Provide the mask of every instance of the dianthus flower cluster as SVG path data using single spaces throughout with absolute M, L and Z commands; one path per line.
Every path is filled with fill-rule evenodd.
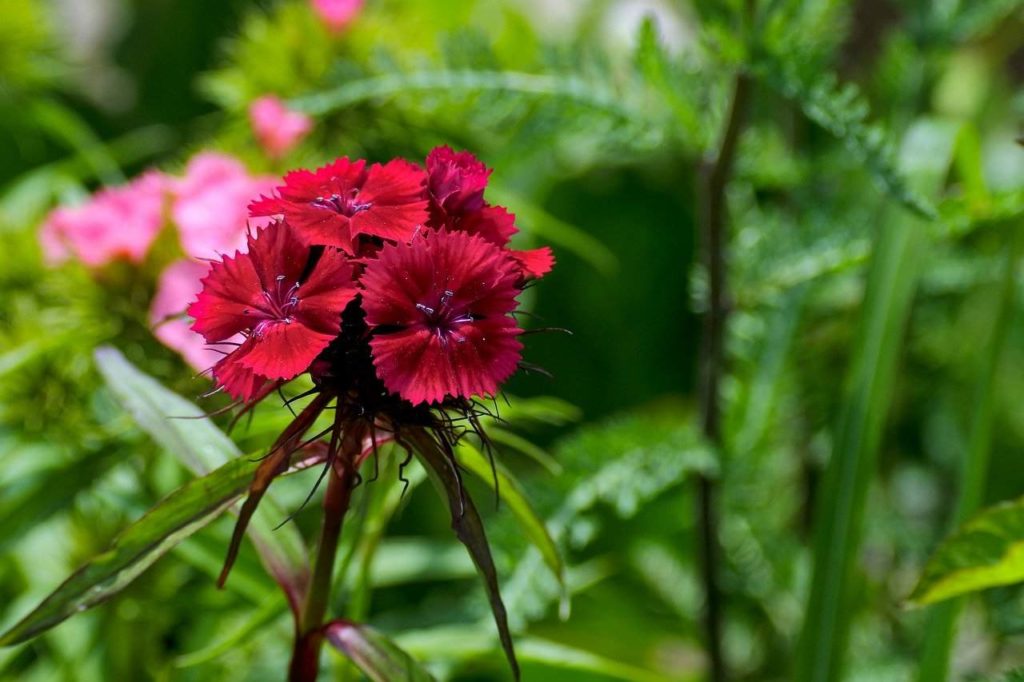
M 453 446 L 469 430 L 488 440 L 480 427 L 481 397 L 493 396 L 521 363 L 521 330 L 514 316 L 522 288 L 551 269 L 554 261 L 550 248 L 516 251 L 508 243 L 516 231 L 514 215 L 484 199 L 490 170 L 471 154 L 441 147 L 430 152 L 424 168 L 399 158 L 379 165 L 344 157 L 314 171 L 298 170 L 287 174 L 274 192 L 249 204 L 250 216 L 273 221 L 250 231 L 245 248 L 214 261 L 188 314 L 195 320 L 193 329 L 225 354 L 211 369 L 215 382 L 241 406 L 238 417 L 300 374 L 309 373 L 313 388 L 297 397 L 313 397 L 282 432 L 260 464 L 240 512 L 221 577 L 222 585 L 235 559 L 248 522 L 272 481 L 287 469 L 291 454 L 329 435 L 324 473 L 334 470 L 327 496 L 335 500 L 330 485 L 352 486 L 360 466 L 381 442 L 394 441 L 409 453 L 422 452 L 437 475 L 446 479 L 456 527 L 471 502 L 464 498 Z M 506 652 L 515 666 L 503 608 L 495 611 Z M 331 415 L 327 429 L 308 435 L 323 414 Z
M 307 371 L 316 385 L 342 399 L 355 401 L 363 409 L 398 401 L 402 408 L 491 395 L 517 368 L 522 347 L 514 314 L 521 289 L 551 269 L 554 260 L 548 248 L 519 252 L 508 247 L 516 228 L 513 214 L 483 199 L 490 171 L 471 154 L 443 147 L 432 150 L 424 168 L 399 158 L 380 165 L 342 158 L 316 170 L 291 171 L 271 196 L 264 196 L 250 204 L 250 216 L 274 221 L 249 233 L 245 250 L 214 262 L 189 313 L 195 320 L 193 327 L 210 344 L 230 344 L 212 370 L 216 383 L 237 400 L 247 403 Z

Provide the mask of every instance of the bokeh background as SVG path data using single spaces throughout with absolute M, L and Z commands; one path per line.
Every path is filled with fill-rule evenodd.
M 921 662 L 929 610 L 904 608 L 926 560 L 950 529 L 967 453 L 990 453 L 982 501 L 1009 500 L 1024 492 L 1024 328 L 1016 254 L 1024 208 L 1024 10 L 1006 0 L 715 1 L 597 0 L 370 0 L 344 28 L 334 31 L 306 0 L 0 0 L 0 624 L 10 625 L 189 474 L 171 454 L 156 446 L 115 400 L 94 366 L 93 349 L 111 343 L 143 370 L 192 400 L 209 384 L 153 337 L 148 311 L 160 269 L 177 246 L 161 242 L 146 262 L 90 269 L 75 261 L 46 265 L 37 235 L 49 212 L 155 167 L 179 175 L 196 152 L 213 150 L 236 157 L 254 174 L 276 175 L 343 156 L 420 158 L 437 143 L 472 150 L 494 169 L 488 196 L 517 213 L 521 249 L 550 243 L 559 258 L 555 271 L 525 294 L 534 327 L 557 326 L 573 332 L 530 335 L 526 358 L 552 373 L 517 376 L 507 387 L 509 424 L 497 439 L 502 462 L 519 477 L 570 564 L 571 616 L 561 618 L 557 587 L 505 507 L 483 503 L 527 680 L 698 680 L 706 674 L 692 476 L 701 472 L 718 480 L 725 657 L 736 680 L 789 680 L 807 607 L 815 545 L 812 529 L 832 500 L 822 493 L 822 471 L 855 430 L 877 453 L 852 566 L 851 632 L 842 680 L 914 680 Z M 180 545 L 116 598 L 25 645 L 0 650 L 0 678 L 23 680 L 271 680 L 283 677 L 292 633 L 284 602 L 249 548 L 226 591 L 213 585 L 232 524 L 224 518 Z M 347 582 L 337 595 L 335 613 L 357 612 L 446 680 L 508 679 L 479 583 L 433 491 L 417 485 L 388 519 L 357 607 Z M 702 441 L 694 412 L 706 275 L 698 263 L 702 160 L 715 154 L 736 73 L 749 74 L 754 91 L 726 195 L 729 212 L 729 305 L 724 444 L 716 450 Z M 967 601 L 952 655 L 954 679 L 991 679 L 1024 662 L 1024 591 L 1007 585 Z M 268 155 L 253 135 L 248 106 L 269 93 L 312 116 L 313 130 L 284 155 Z M 269 405 L 234 435 L 244 451 L 256 451 L 287 418 L 282 406 Z M 281 484 L 296 508 L 313 482 L 312 473 Z M 334 654 L 326 678 L 358 679 Z M 295 518 L 307 533 L 316 527 L 316 503 Z M 374 487 L 399 485 L 387 467 Z M 883 258 L 903 259 L 882 278 Z M 912 240 L 901 251 L 885 240 Z

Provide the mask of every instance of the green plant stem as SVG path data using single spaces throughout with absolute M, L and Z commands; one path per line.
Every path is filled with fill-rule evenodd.
M 820 508 L 815 511 L 814 572 L 797 662 L 797 682 L 832 682 L 841 679 L 842 656 L 851 621 L 853 581 L 866 496 L 875 467 L 884 423 L 890 404 L 897 356 L 923 258 L 924 232 L 921 224 L 905 215 L 893 215 L 893 220 L 881 220 L 868 277 L 858 334 L 831 457 L 826 470 Z
M 990 458 L 994 407 L 994 381 L 1001 357 L 1007 341 L 1009 324 L 1016 302 L 1016 265 L 1020 254 L 1021 238 L 1015 233 L 1011 235 L 996 306 L 996 314 L 975 387 L 971 428 L 968 447 L 963 464 L 959 494 L 952 522 L 954 528 L 967 520 L 979 507 L 983 496 Z M 951 649 L 955 638 L 956 626 L 963 600 L 953 599 L 932 607 L 927 627 L 918 678 L 919 682 L 942 682 L 948 678 Z
M 721 453 L 723 443 L 721 421 L 720 385 L 724 369 L 725 328 L 729 310 L 726 288 L 726 189 L 730 178 L 750 96 L 751 82 L 746 74 L 740 73 L 736 77 L 726 127 L 716 157 L 704 161 L 702 169 L 702 209 L 700 218 L 703 262 L 708 276 L 707 310 L 704 316 L 699 362 L 701 375 L 699 401 L 702 432 L 708 441 Z M 700 567 L 705 599 L 704 610 L 704 633 L 709 662 L 709 680 L 721 682 L 728 677 L 721 647 L 723 599 L 718 576 L 718 525 L 714 482 L 709 476 L 700 475 L 697 480 L 697 514 Z
M 323 502 L 324 511 L 320 537 L 314 561 L 310 585 L 302 610 L 290 668 L 290 682 L 313 682 L 317 679 L 319 664 L 319 653 L 323 639 L 321 629 L 329 602 L 335 558 L 345 516 L 348 510 L 355 477 L 355 459 L 361 453 L 362 431 L 357 428 L 343 437 L 338 456 L 341 471 L 332 466 L 328 473 L 328 483 Z

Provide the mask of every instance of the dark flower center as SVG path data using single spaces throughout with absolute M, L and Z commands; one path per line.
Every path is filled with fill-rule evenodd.
M 459 343 L 465 342 L 466 338 L 456 330 L 460 326 L 475 320 L 473 314 L 464 308 L 458 308 L 451 305 L 451 300 L 454 296 L 454 292 L 450 290 L 445 290 L 436 306 L 431 306 L 418 302 L 415 307 L 424 315 L 426 325 L 438 338 L 442 344 L 447 344 L 449 336 Z
M 326 197 L 320 196 L 310 202 L 312 206 L 332 211 L 341 215 L 351 217 L 360 212 L 367 210 L 372 207 L 372 202 L 358 203 L 358 189 L 354 188 L 344 195 L 338 194 L 332 194 Z
M 292 314 L 300 300 L 297 295 L 300 288 L 300 282 L 296 281 L 291 287 L 285 288 L 286 275 L 278 275 L 275 279 L 275 287 L 271 290 L 265 289 L 261 291 L 265 304 L 254 310 L 246 308 L 242 314 L 256 316 L 259 320 L 253 328 L 253 332 L 257 337 L 261 336 L 268 326 L 274 323 L 283 322 L 287 324 L 291 323 L 293 319 Z

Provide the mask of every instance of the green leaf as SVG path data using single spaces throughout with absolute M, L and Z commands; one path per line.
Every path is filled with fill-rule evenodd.
M 696 432 L 692 411 L 671 401 L 665 404 L 651 404 L 635 412 L 617 416 L 602 423 L 584 427 L 558 445 L 556 451 L 566 473 L 553 482 L 563 488 L 550 491 L 548 507 L 542 507 L 547 515 L 547 526 L 553 538 L 560 540 L 580 535 L 577 530 L 594 522 L 587 514 L 596 507 L 607 504 L 620 518 L 632 518 L 649 502 L 697 472 L 712 476 L 717 475 L 718 461 Z M 515 617 L 527 620 L 536 620 L 544 617 L 550 604 L 558 599 L 562 589 L 541 566 L 543 560 L 539 553 L 530 549 L 521 559 L 505 585 L 505 595 Z
M 534 637 L 525 638 L 520 647 L 523 660 L 546 665 L 556 669 L 577 671 L 607 676 L 631 682 L 659 682 L 665 679 L 665 675 L 613 660 L 596 653 L 559 643 Z
M 403 536 L 403 538 L 389 538 L 381 540 L 373 555 L 367 577 L 374 588 L 401 585 L 420 582 L 447 580 L 462 580 L 475 576 L 475 567 L 463 548 L 454 542 L 440 542 Z
M 760 52 L 751 67 L 753 75 L 770 87 L 790 99 L 801 108 L 807 118 L 831 133 L 845 144 L 886 191 L 919 217 L 930 219 L 937 217 L 938 213 L 933 203 L 912 187 L 904 171 L 898 166 L 893 144 L 887 131 L 878 125 L 867 122 L 869 107 L 858 89 L 851 84 L 840 84 L 837 78 L 830 74 L 823 75 L 817 70 L 808 71 L 785 55 Z
M 250 614 L 241 625 L 202 649 L 178 657 L 174 663 L 176 668 L 188 668 L 214 660 L 226 654 L 235 649 L 252 635 L 284 614 L 286 608 L 274 594 L 272 598 L 266 599 L 258 609 Z
M 814 572 L 798 654 L 796 679 L 800 682 L 824 682 L 840 678 L 847 636 L 851 627 L 854 593 L 853 580 L 868 489 L 875 472 L 882 436 L 892 398 L 896 369 L 906 324 L 929 242 L 921 223 L 908 214 L 890 208 L 879 222 L 850 369 L 848 374 L 831 456 L 825 474 L 822 499 L 829 500 L 816 520 L 814 540 Z M 901 170 L 912 169 L 917 188 L 930 194 L 937 193 L 951 163 L 957 128 L 941 121 L 921 120 L 907 134 L 901 157 Z M 920 153 L 928 145 L 934 154 Z
M 143 430 L 196 474 L 201 474 L 243 455 L 235 443 L 214 424 L 199 407 L 164 387 L 156 380 L 137 369 L 116 348 L 102 347 L 95 351 L 96 363 L 114 397 L 128 411 Z M 300 533 L 294 525 L 276 526 L 288 515 L 269 498 L 257 512 L 248 530 L 264 565 L 285 591 L 294 606 L 301 602 L 301 590 L 307 579 L 306 550 Z
M 467 443 L 461 443 L 458 448 L 458 459 L 460 464 L 490 486 L 508 506 L 531 542 L 540 552 L 545 562 L 564 589 L 566 584 L 565 566 L 558 548 L 543 521 L 533 508 L 517 480 L 502 466 L 495 461 L 493 468 L 491 463 L 479 450 Z
M 499 591 L 497 572 L 490 550 L 482 520 L 473 502 L 465 493 L 454 459 L 454 453 L 450 457 L 444 453 L 432 437 L 422 430 L 411 430 L 406 436 L 438 491 L 447 499 L 452 517 L 452 526 L 458 538 L 466 547 L 484 581 L 489 601 L 501 642 L 515 679 L 519 679 L 520 673 L 509 628 L 507 613 Z
M 95 351 L 96 364 L 109 389 L 117 401 L 132 417 L 141 429 L 195 473 L 205 473 L 242 454 L 234 442 L 207 417 L 205 412 L 191 402 L 164 387 L 156 380 L 140 371 L 115 348 L 104 346 Z
M 327 641 L 351 660 L 374 682 L 427 682 L 435 679 L 410 656 L 384 635 L 368 626 L 341 620 L 328 623 L 324 630 Z
M 995 408 L 995 384 L 1001 359 L 1008 339 L 1010 324 L 1016 305 L 1016 269 L 1022 241 L 1017 233 L 1011 233 L 1006 251 L 1002 282 L 995 300 L 995 313 L 991 330 L 980 359 L 974 395 L 971 433 L 968 445 L 963 454 L 959 490 L 953 520 L 955 524 L 963 523 L 977 511 L 983 497 L 989 470 Z M 941 682 L 947 679 L 952 646 L 955 635 L 960 604 L 952 602 L 932 610 L 928 624 L 918 677 L 919 682 Z
M 29 614 L 0 637 L 0 646 L 9 646 L 26 641 L 77 613 L 96 605 L 118 593 L 163 555 L 183 540 L 210 523 L 246 491 L 258 463 L 240 457 L 202 478 L 194 479 L 173 492 L 115 538 L 109 549 L 85 564 Z
M 1024 498 L 990 507 L 973 518 L 942 543 L 926 565 L 920 581 L 910 597 L 911 604 L 922 605 L 936 603 L 953 597 L 989 588 L 1024 581 Z
M 110 470 L 118 460 L 114 453 L 104 452 L 88 452 L 68 463 L 43 467 L 4 483 L 3 492 L 0 496 L 0 551 L 68 505 L 80 492 L 90 487 Z
M 605 657 L 601 654 L 541 638 L 527 636 L 520 639 L 520 656 L 522 660 L 556 670 L 570 670 L 635 682 L 655 682 L 666 679 L 664 675 Z M 459 662 L 467 662 L 487 657 L 491 650 L 487 635 L 476 626 L 438 626 L 430 629 L 404 632 L 396 638 L 406 650 L 414 655 L 427 656 Z M 679 677 L 688 682 L 699 677 Z

